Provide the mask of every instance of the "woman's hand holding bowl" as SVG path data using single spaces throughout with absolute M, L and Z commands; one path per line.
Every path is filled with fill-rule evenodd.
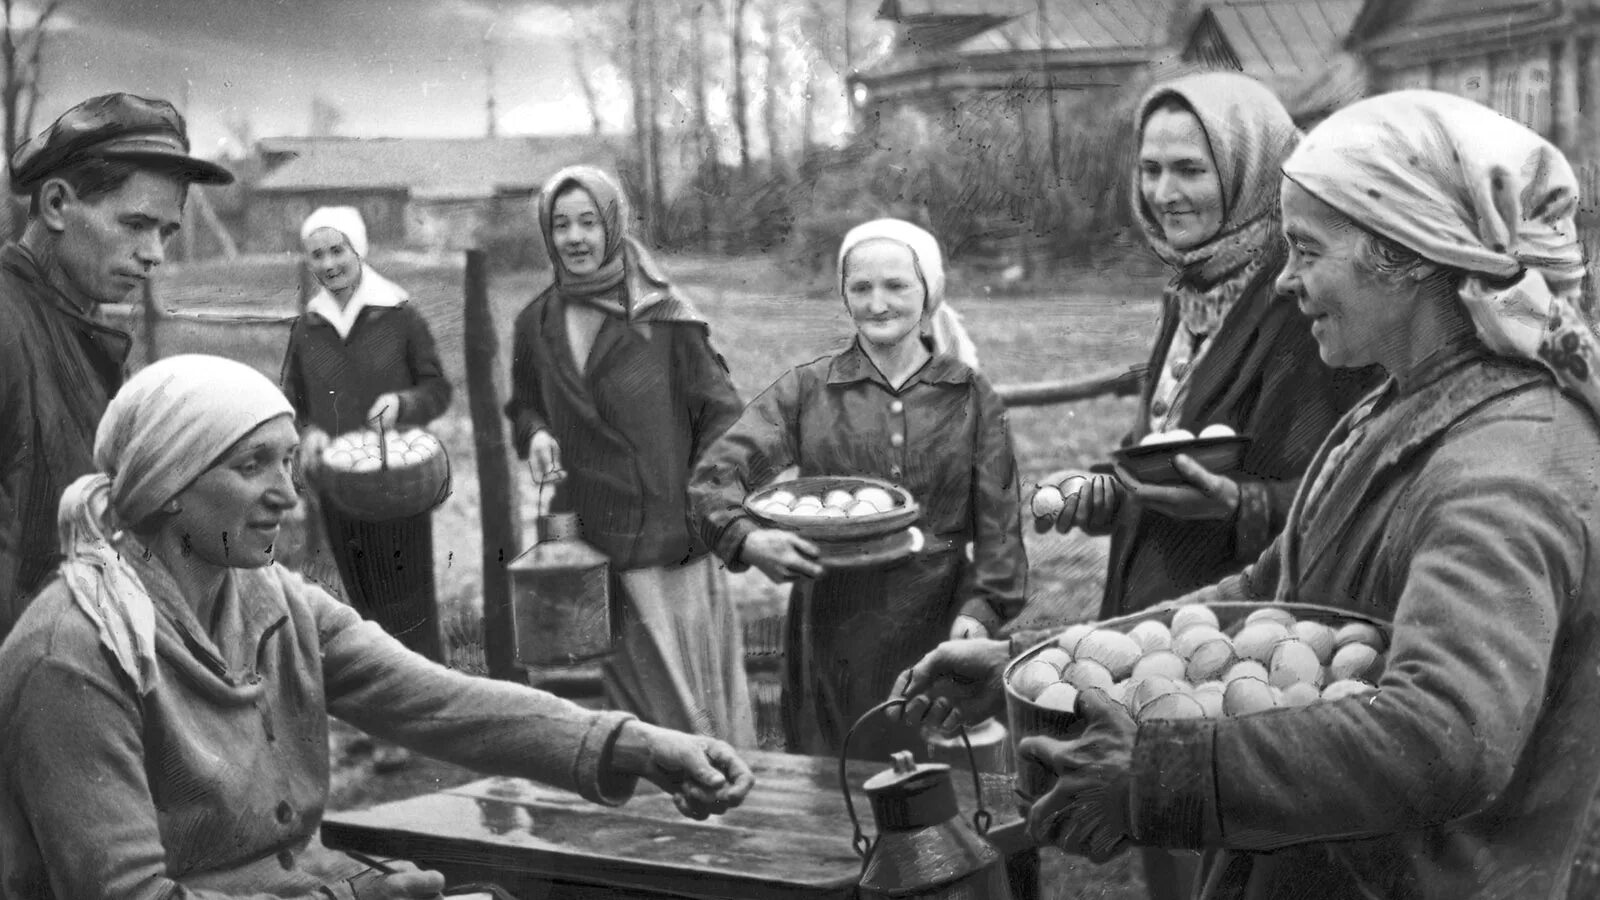
M 739 552 L 740 559 L 747 564 L 756 567 L 775 582 L 782 583 L 798 577 L 819 578 L 825 570 L 818 561 L 819 549 L 810 541 L 784 529 L 756 529 L 747 535 Z
M 1240 501 L 1239 485 L 1229 478 L 1213 473 L 1187 455 L 1178 454 L 1172 463 L 1190 484 L 1176 486 L 1147 484 L 1140 481 L 1119 464 L 1116 468 L 1117 475 L 1136 502 L 1146 509 L 1178 520 L 1224 520 L 1234 516 Z
M 1003 673 L 1009 658 L 1009 642 L 1004 640 L 967 639 L 944 642 L 899 676 L 890 696 L 907 700 L 904 707 L 890 707 L 887 716 L 913 726 L 929 725 L 941 731 L 953 731 L 958 725 L 973 724 L 1004 713 Z

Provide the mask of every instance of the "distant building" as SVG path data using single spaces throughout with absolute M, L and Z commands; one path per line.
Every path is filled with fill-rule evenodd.
M 1239 71 L 1262 82 L 1275 91 L 1304 126 L 1342 105 L 1363 95 L 1368 87 L 1363 66 L 1341 50 L 1363 6 L 1363 0 L 1211 0 L 1202 8 L 1186 38 L 1181 55 L 1182 61 L 1206 68 Z
M 894 51 L 880 64 L 855 76 L 859 109 L 868 114 L 906 106 L 938 111 L 983 92 L 1014 91 L 1020 82 L 1047 89 L 1062 104 L 1068 92 L 1081 102 L 1102 102 L 1106 92 L 1119 96 L 1128 85 L 1137 83 L 1150 64 L 1170 54 L 1178 36 L 1192 15 L 1193 3 L 1186 0 L 884 0 L 878 16 L 896 24 Z
M 264 172 L 249 191 L 246 214 L 249 249 L 260 253 L 298 249 L 300 224 L 313 209 L 326 205 L 352 205 L 363 211 L 372 245 L 411 249 L 456 250 L 493 243 L 512 234 L 528 238 L 536 233 L 531 200 L 545 180 L 566 164 L 590 163 L 615 171 L 619 148 L 604 138 L 584 136 L 451 139 L 385 138 L 276 138 L 259 141 L 256 148 Z
M 1368 0 L 1353 27 L 1348 46 L 1367 64 L 1374 91 L 1429 87 L 1472 98 L 1520 121 L 1550 139 L 1570 156 L 1592 158 L 1600 133 L 1600 60 L 1596 42 L 1600 37 L 1600 0 Z

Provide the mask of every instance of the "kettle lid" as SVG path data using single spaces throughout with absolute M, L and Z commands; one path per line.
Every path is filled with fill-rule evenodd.
M 896 789 L 919 789 L 949 779 L 950 766 L 942 763 L 917 763 L 911 751 L 903 750 L 893 753 L 891 757 L 892 767 L 875 774 L 866 781 L 863 788 L 869 795 L 892 792 Z

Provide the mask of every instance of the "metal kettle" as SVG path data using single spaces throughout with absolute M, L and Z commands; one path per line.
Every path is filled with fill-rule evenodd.
M 903 700 L 891 700 L 868 711 L 852 726 L 841 749 L 840 780 L 854 830 L 853 847 L 863 861 L 857 895 L 865 900 L 959 900 L 1012 900 L 1004 857 L 985 837 L 992 818 L 983 805 L 977 763 L 972 766 L 978 808 L 970 824 L 961 817 L 950 766 L 939 763 L 917 763 L 909 750 L 893 754 L 891 768 L 875 774 L 864 784 L 878 832 L 876 839 L 865 836 L 853 805 L 847 773 L 848 741 L 862 721 Z

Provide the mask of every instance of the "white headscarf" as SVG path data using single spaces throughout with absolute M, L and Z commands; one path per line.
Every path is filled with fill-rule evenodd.
M 1569 162 L 1553 145 L 1522 125 L 1466 98 L 1434 91 L 1398 91 L 1363 100 L 1333 114 L 1310 133 L 1284 165 L 1284 175 L 1361 226 L 1417 252 L 1428 260 L 1467 272 L 1459 294 L 1483 343 L 1497 354 L 1539 361 L 1554 373 L 1559 383 L 1600 415 L 1600 329 L 1595 324 L 1591 298 L 1582 297 L 1583 253 L 1575 222 L 1579 185 Z
M 369 248 L 367 230 L 361 213 L 357 208 L 348 206 L 319 207 L 307 217 L 302 224 L 300 234 L 303 243 L 313 232 L 321 228 L 330 228 L 343 234 L 355 254 L 363 259 L 367 257 Z
M 883 218 L 863 223 L 850 230 L 842 241 L 837 261 L 837 273 L 841 296 L 844 292 L 845 265 L 849 253 L 859 245 L 872 240 L 888 240 L 903 245 L 910 250 L 927 295 L 927 314 L 935 350 L 955 357 L 975 370 L 978 365 L 976 350 L 957 313 L 944 304 L 946 278 L 942 255 L 937 240 L 926 230 L 899 219 Z
M 342 339 L 348 339 L 360 312 L 367 307 L 396 307 L 410 299 L 405 290 L 377 273 L 366 261 L 369 247 L 365 222 L 358 209 L 347 206 L 317 208 L 301 225 L 302 243 L 317 229 L 330 228 L 342 234 L 360 262 L 362 272 L 358 287 L 348 301 L 341 305 L 326 288 L 322 288 L 307 302 L 307 312 L 321 316 L 333 326 Z
M 292 406 L 271 380 L 247 365 L 219 357 L 182 354 L 153 363 L 129 379 L 111 401 L 97 431 L 93 460 L 100 472 L 77 479 L 63 494 L 58 518 L 63 578 L 76 604 L 97 626 L 101 639 L 142 694 L 152 688 L 155 671 L 155 610 L 146 587 L 118 550 L 124 527 L 142 523 L 214 465 L 223 453 L 262 424 L 280 416 L 293 416 Z

